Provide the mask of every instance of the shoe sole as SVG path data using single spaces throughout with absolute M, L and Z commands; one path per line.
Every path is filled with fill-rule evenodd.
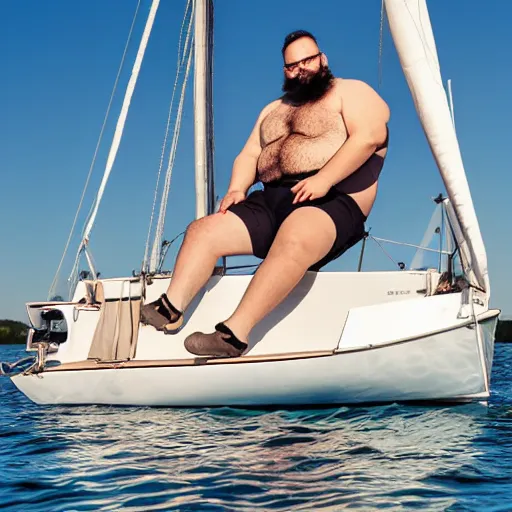
M 161 330 L 166 334 L 174 334 L 178 333 L 181 329 L 183 325 L 184 321 L 183 314 L 176 322 L 168 323 L 163 326 L 160 330 Z

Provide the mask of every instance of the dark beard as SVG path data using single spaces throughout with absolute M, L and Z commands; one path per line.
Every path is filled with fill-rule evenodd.
M 303 76 L 299 75 L 294 78 L 285 78 L 282 89 L 286 94 L 287 98 L 294 103 L 301 104 L 315 101 L 321 98 L 331 87 L 334 81 L 334 77 L 328 66 L 321 66 L 320 70 L 314 73 L 303 71 Z

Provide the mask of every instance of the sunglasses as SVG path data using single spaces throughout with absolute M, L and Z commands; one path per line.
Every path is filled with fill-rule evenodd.
M 307 65 L 313 62 L 313 60 L 323 54 L 320 52 L 316 54 L 291 63 L 284 64 L 284 68 L 289 71 L 293 71 L 301 64 Z

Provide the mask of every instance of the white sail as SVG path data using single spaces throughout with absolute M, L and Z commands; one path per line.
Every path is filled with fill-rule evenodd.
M 458 240 L 465 265 L 465 270 L 471 282 L 485 291 L 488 298 L 490 294 L 486 252 L 473 204 L 447 99 L 442 80 L 434 37 L 425 0 L 384 0 L 392 37 L 421 122 L 461 228 L 463 238 Z

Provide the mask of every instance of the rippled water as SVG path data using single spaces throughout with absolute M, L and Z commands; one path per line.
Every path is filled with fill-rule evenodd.
M 228 408 L 191 410 L 185 409 L 98 407 L 35 407 L 17 391 L 7 378 L 0 379 L 0 509 L 16 511 L 155 510 L 257 511 L 320 510 L 385 510 L 512 511 L 512 344 L 496 346 L 492 399 L 488 407 L 479 405 L 446 407 L 389 406 L 288 411 L 247 411 Z M 22 347 L 0 347 L 0 360 L 13 360 L 22 355 Z

